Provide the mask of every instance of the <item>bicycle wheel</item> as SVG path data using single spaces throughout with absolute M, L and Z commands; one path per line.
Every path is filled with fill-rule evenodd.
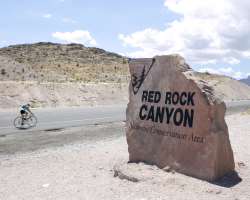
M 25 128 L 24 123 L 21 116 L 19 116 L 15 118 L 14 121 L 14 126 L 19 129 L 21 129 Z
M 27 119 L 27 125 L 28 123 L 30 127 L 35 127 L 37 123 L 37 118 L 33 115 L 31 116 Z

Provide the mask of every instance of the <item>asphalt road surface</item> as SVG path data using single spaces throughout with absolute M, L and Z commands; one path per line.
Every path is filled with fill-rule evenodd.
M 91 124 L 96 124 L 100 123 L 121 121 L 125 120 L 125 115 L 126 105 L 113 105 L 111 106 L 107 106 L 85 107 L 65 108 L 37 109 L 32 110 L 38 120 L 37 126 L 31 129 L 27 129 L 32 131 L 41 130 L 48 130 L 53 129 L 66 128 L 80 126 Z M 0 112 L 0 135 L 13 134 L 13 133 L 24 132 L 24 130 L 19 130 L 14 127 L 13 121 L 18 114 L 18 109 L 16 112 L 10 111 Z
M 80 126 L 91 124 L 96 124 L 100 123 L 111 122 L 124 121 L 125 117 L 126 105 L 113 105 L 109 106 L 84 107 L 65 108 L 37 109 L 32 110 L 38 119 L 38 122 L 36 127 L 28 130 L 48 130 L 53 129 L 66 128 Z M 18 114 L 18 110 L 15 112 L 11 111 L 0 112 L 0 134 L 11 134 L 20 132 L 24 131 L 16 129 L 13 125 L 13 121 Z M 250 108 L 250 100 L 243 101 L 236 101 L 226 102 L 227 108 L 227 115 L 235 112 L 243 111 Z
M 81 143 L 106 139 L 110 138 L 119 137 L 125 134 L 124 123 L 120 123 L 125 120 L 125 115 L 126 105 L 114 105 L 110 106 L 84 107 L 70 108 L 36 109 L 32 110 L 38 119 L 38 125 L 34 128 L 23 130 L 14 129 L 13 121 L 17 114 L 17 112 L 0 112 L 0 155 L 6 155 L 13 154 L 20 152 L 35 151 L 39 149 L 44 149 L 50 147 L 56 147 L 79 142 Z M 231 114 L 236 112 L 243 111 L 250 108 L 250 101 L 243 101 L 239 102 L 227 102 L 227 114 Z
M 250 109 L 250 100 L 243 100 L 241 101 L 230 101 L 226 102 L 227 108 L 227 114 L 236 113 L 234 112 L 238 113 L 236 112 L 242 112 L 248 109 Z

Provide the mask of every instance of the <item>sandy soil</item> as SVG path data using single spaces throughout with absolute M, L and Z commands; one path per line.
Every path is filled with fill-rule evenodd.
M 16 82 L 14 81 L 0 81 L 0 109 L 4 109 L 17 108 L 21 105 L 26 103 L 30 103 L 34 107 L 57 107 L 80 106 L 109 105 L 127 103 L 128 99 L 128 84 L 124 83 L 77 83 L 71 82 L 59 83 L 45 82 L 41 83 L 33 81 Z
M 16 155 L 2 155 L 0 158 L 0 199 L 6 200 L 23 199 L 85 199 L 131 199 L 135 200 L 158 199 L 176 199 L 180 200 L 185 199 L 196 200 L 211 199 L 240 200 L 250 200 L 250 194 L 250 115 L 246 113 L 227 116 L 232 146 L 235 158 L 237 176 L 236 174 L 229 175 L 216 182 L 211 183 L 173 172 L 166 172 L 155 167 L 142 164 L 126 164 L 128 157 L 126 139 L 124 136 L 113 138 L 109 138 L 95 142 L 89 142 L 77 143 L 60 147 L 49 148 L 33 152 L 14 154 Z M 126 166 L 131 176 L 137 177 L 138 182 L 134 182 L 114 177 L 114 165 Z
M 128 83 L 121 82 L 113 83 L 95 82 L 91 83 L 69 82 L 60 83 L 29 81 L 0 81 L 0 110 L 5 109 L 16 108 L 28 102 L 34 107 L 51 107 L 86 106 L 118 104 L 128 103 Z M 250 100 L 250 87 L 233 79 L 222 76 L 214 76 L 209 77 L 199 77 L 209 82 L 209 83 L 215 90 L 216 95 L 222 99 L 227 101 L 238 100 Z

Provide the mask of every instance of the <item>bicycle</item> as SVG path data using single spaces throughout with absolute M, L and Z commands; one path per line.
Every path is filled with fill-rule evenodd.
M 20 115 L 15 118 L 13 123 L 16 128 L 19 129 L 26 129 L 30 128 L 35 127 L 37 123 L 37 119 L 35 115 L 32 113 L 30 113 L 26 116 L 24 116 Z

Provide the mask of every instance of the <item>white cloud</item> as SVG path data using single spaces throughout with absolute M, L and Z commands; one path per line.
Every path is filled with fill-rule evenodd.
M 66 17 L 62 19 L 62 22 L 66 23 L 77 24 L 77 21 L 73 19 Z
M 46 13 L 47 14 L 43 14 L 42 17 L 48 19 L 50 19 L 52 16 L 52 14 Z
M 149 28 L 132 33 L 127 35 L 123 34 L 119 34 L 119 38 L 123 43 L 123 45 L 136 48 L 137 50 L 132 52 L 128 52 L 127 55 L 133 57 L 151 57 L 155 55 L 159 55 L 173 53 L 178 53 L 182 55 L 192 64 L 204 64 L 221 62 L 229 64 L 239 64 L 242 58 L 250 58 L 250 2 L 249 0 L 210 0 L 206 1 L 200 0 L 165 0 L 165 5 L 168 9 L 170 11 L 180 16 L 181 17 L 167 24 L 167 26 L 161 30 Z
M 232 57 L 227 57 L 223 58 L 223 61 L 226 63 L 233 65 L 239 64 L 240 62 L 241 61 L 237 59 Z
M 6 40 L 2 40 L 2 42 L 0 39 L 0 47 L 6 46 L 8 43 Z
M 96 46 L 97 44 L 96 40 L 93 38 L 89 32 L 90 31 L 82 30 L 75 30 L 77 31 L 69 32 L 58 32 L 52 33 L 52 37 L 53 37 L 59 40 L 69 43 L 81 43 L 85 45 L 87 45 Z
M 246 58 L 250 58 L 250 51 L 245 51 L 247 52 L 243 52 L 243 56 Z
M 215 74 L 226 75 L 232 77 L 236 79 L 241 79 L 245 77 L 245 76 L 242 72 L 236 71 L 234 71 L 231 67 L 223 68 L 213 69 L 215 68 L 211 68 L 207 67 L 209 68 L 201 68 L 197 71 L 202 72 L 207 72 Z

